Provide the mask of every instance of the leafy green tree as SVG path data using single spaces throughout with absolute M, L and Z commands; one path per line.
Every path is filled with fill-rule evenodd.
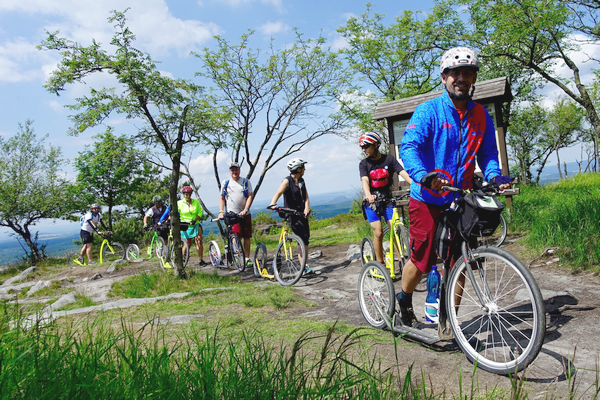
M 421 18 L 421 13 L 406 10 L 388 26 L 384 23 L 384 15 L 375 13 L 371 16 L 373 6 L 369 2 L 365 13 L 358 17 L 352 17 L 338 31 L 348 43 L 348 47 L 342 51 L 352 71 L 356 73 L 361 81 L 365 82 L 379 94 L 382 101 L 390 101 L 425 93 L 438 89 L 441 84 L 439 69 L 440 59 L 444 51 L 457 45 L 457 32 L 462 31 L 462 23 L 457 16 L 435 6 L 431 13 Z
M 104 133 L 93 136 L 96 141 L 92 146 L 87 146 L 74 161 L 75 168 L 78 172 L 77 183 L 81 189 L 82 197 L 86 199 L 88 204 L 99 201 L 108 207 L 108 226 L 112 231 L 113 225 L 113 207 L 121 205 L 131 205 L 135 199 L 140 190 L 147 190 L 147 183 L 159 180 L 160 170 L 146 161 L 145 154 L 137 149 L 132 139 L 124 135 L 118 136 L 114 135 L 112 128 L 108 128 Z M 144 197 L 151 197 L 153 193 L 147 193 Z
M 470 18 L 471 33 L 469 37 L 473 46 L 480 49 L 488 57 L 502 59 L 515 67 L 530 70 L 547 82 L 554 84 L 584 109 L 597 137 L 600 137 L 600 120 L 590 93 L 590 85 L 583 82 L 580 67 L 572 55 L 581 51 L 581 44 L 598 39 L 598 1 L 591 0 L 456 0 L 459 5 L 466 5 Z M 567 68 L 568 76 L 558 67 L 563 65 Z M 584 61 L 598 62 L 590 58 Z
M 545 140 L 550 151 L 556 154 L 559 178 L 563 180 L 561 169 L 559 151 L 561 149 L 570 147 L 578 141 L 578 136 L 582 131 L 582 122 L 584 116 L 581 109 L 575 103 L 564 98 L 560 98 L 548 115 L 548 128 Z
M 48 135 L 41 138 L 37 137 L 32 127 L 33 121 L 27 120 L 24 125 L 19 123 L 18 133 L 7 139 L 0 135 L 0 226 L 10 228 L 19 239 L 24 241 L 28 249 L 24 248 L 28 259 L 34 264 L 46 257 L 43 244 L 41 247 L 38 242 L 38 232 L 32 233 L 32 227 L 43 219 L 58 218 L 78 207 L 74 199 L 74 191 L 65 177 L 60 174 L 60 168 L 63 164 L 60 148 L 45 144 Z
M 55 50 L 60 52 L 62 59 L 47 81 L 45 87 L 49 91 L 58 95 L 70 84 L 81 82 L 91 75 L 104 73 L 115 77 L 119 84 L 118 88 L 90 88 L 90 94 L 76 100 L 69 108 L 79 112 L 71 117 L 73 124 L 71 133 L 76 135 L 102 123 L 114 113 L 121 114 L 140 125 L 134 139 L 159 150 L 171 161 L 171 176 L 169 195 L 171 204 L 176 204 L 180 172 L 181 159 L 184 147 L 202 140 L 203 135 L 222 125 L 221 121 L 226 114 L 213 106 L 211 99 L 204 95 L 204 89 L 188 80 L 171 78 L 160 73 L 150 56 L 133 47 L 135 36 L 126 25 L 125 12 L 112 11 L 108 23 L 114 23 L 115 32 L 111 41 L 112 51 L 105 50 L 95 40 L 87 47 L 58 36 L 58 32 L 47 32 L 47 37 L 37 49 L 44 50 Z M 176 257 L 174 275 L 185 277 L 181 254 L 181 241 L 179 235 L 175 235 Z M 177 212 L 171 212 L 171 222 L 174 230 L 179 231 L 180 218 Z
M 144 164 L 144 172 L 140 175 L 138 183 L 127 204 L 128 215 L 134 218 L 137 218 L 140 223 L 145 213 L 153 205 L 153 198 L 156 194 L 161 197 L 165 203 L 168 203 L 169 195 L 169 187 L 171 178 L 171 174 L 158 176 L 147 172 L 149 169 L 156 168 L 160 169 L 160 167 L 152 167 L 146 161 Z
M 526 107 L 517 107 L 514 111 L 509 128 L 507 132 L 507 143 L 511 153 L 512 159 L 516 164 L 515 168 L 519 175 L 520 182 L 525 183 L 532 183 L 532 177 L 531 168 L 543 159 L 548 152 L 543 142 L 548 123 L 548 111 L 537 103 Z
M 247 161 L 246 178 L 250 178 L 258 171 L 259 177 L 252 185 L 256 197 L 267 172 L 282 160 L 303 149 L 308 143 L 330 134 L 343 134 L 346 124 L 346 118 L 338 112 L 332 111 L 346 81 L 344 69 L 336 54 L 326 49 L 324 38 L 305 40 L 298 32 L 295 42 L 281 49 L 276 49 L 272 42 L 268 51 L 248 48 L 253 31 L 242 35 L 239 45 L 231 44 L 222 37 L 215 36 L 217 49 L 213 51 L 206 49 L 196 56 L 203 62 L 203 71 L 197 73 L 212 81 L 216 90 L 216 101 L 232 113 L 229 128 L 222 131 L 234 133 L 227 135 L 214 135 L 210 144 L 213 155 L 215 177 L 220 188 L 220 181 L 216 165 L 216 154 L 227 146 L 231 149 L 233 161 Z M 252 135 L 252 147 L 249 141 Z
M 355 85 L 349 93 L 342 98 L 342 106 L 344 111 L 353 118 L 360 130 L 381 130 L 386 128 L 381 123 L 371 120 L 377 102 L 396 100 L 430 92 L 439 88 L 441 84 L 439 64 L 443 52 L 457 44 L 458 37 L 457 32 L 462 32 L 462 23 L 456 14 L 450 13 L 443 7 L 434 7 L 431 13 L 422 16 L 421 12 L 405 11 L 389 25 L 385 23 L 383 14 L 372 13 L 373 5 L 369 3 L 366 7 L 366 12 L 360 16 L 351 18 L 338 31 L 349 45 L 341 51 L 352 71 L 364 85 Z

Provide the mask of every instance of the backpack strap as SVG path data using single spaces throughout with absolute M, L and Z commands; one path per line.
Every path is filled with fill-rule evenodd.
M 248 185 L 249 180 L 245 178 L 241 178 L 243 179 L 243 196 L 247 198 L 249 194 Z M 225 198 L 226 197 L 226 193 L 229 182 L 229 180 L 226 180 L 223 185 L 222 194 Z
M 229 182 L 229 180 L 226 180 L 223 185 L 222 192 L 222 194 L 225 198 L 226 196 L 226 192 Z
M 248 179 L 244 178 L 243 179 L 243 196 L 247 198 L 249 193 L 248 192 Z

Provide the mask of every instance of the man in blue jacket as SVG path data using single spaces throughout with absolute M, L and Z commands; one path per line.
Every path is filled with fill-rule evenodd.
M 416 108 L 403 136 L 400 154 L 407 172 L 412 179 L 411 196 L 409 203 L 411 259 L 404 267 L 402 277 L 402 291 L 397 294 L 403 325 L 416 326 L 417 322 L 412 305 L 412 294 L 423 274 L 428 272 L 437 260 L 433 242 L 439 216 L 442 211 L 448 208 L 454 199 L 454 193 L 441 191 L 442 186 L 450 185 L 466 189 L 472 188 L 476 160 L 486 180 L 493 181 L 501 174 L 493 122 L 485 107 L 471 99 L 479 67 L 479 60 L 473 50 L 463 47 L 449 49 L 442 57 L 440 70 L 445 92 L 437 98 L 427 101 Z M 425 174 L 436 171 L 438 175 L 428 185 L 431 189 L 423 186 Z M 501 190 L 510 186 L 502 181 Z

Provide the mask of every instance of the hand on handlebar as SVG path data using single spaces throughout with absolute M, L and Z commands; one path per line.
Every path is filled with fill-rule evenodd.
M 497 185 L 500 192 L 506 189 L 509 189 L 513 180 L 514 179 L 509 176 L 497 175 L 499 176 L 492 177 L 491 182 Z
M 275 203 L 273 203 L 266 207 L 267 209 L 274 210 L 277 208 L 277 204 Z
M 377 196 L 373 194 L 369 194 L 371 195 L 365 196 L 367 200 L 370 204 L 372 204 L 376 201 L 377 197 Z
M 421 185 L 432 190 L 439 192 L 443 191 L 443 186 L 447 186 L 450 182 L 448 180 L 444 179 L 436 172 L 430 172 L 423 177 L 420 181 Z

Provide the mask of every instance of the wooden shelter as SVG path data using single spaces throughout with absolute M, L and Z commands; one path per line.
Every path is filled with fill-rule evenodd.
M 507 78 L 503 77 L 475 83 L 473 100 L 485 106 L 493 119 L 496 130 L 496 139 L 499 152 L 499 158 L 502 174 L 509 175 L 508 159 L 505 136 L 506 129 L 503 125 L 502 103 L 511 101 L 513 98 Z M 442 95 L 443 90 L 378 104 L 372 119 L 379 120 L 385 119 L 387 123 L 390 155 L 391 153 L 398 159 L 401 140 L 405 129 L 415 109 L 419 104 Z M 505 195 L 517 194 L 519 189 L 514 189 Z

